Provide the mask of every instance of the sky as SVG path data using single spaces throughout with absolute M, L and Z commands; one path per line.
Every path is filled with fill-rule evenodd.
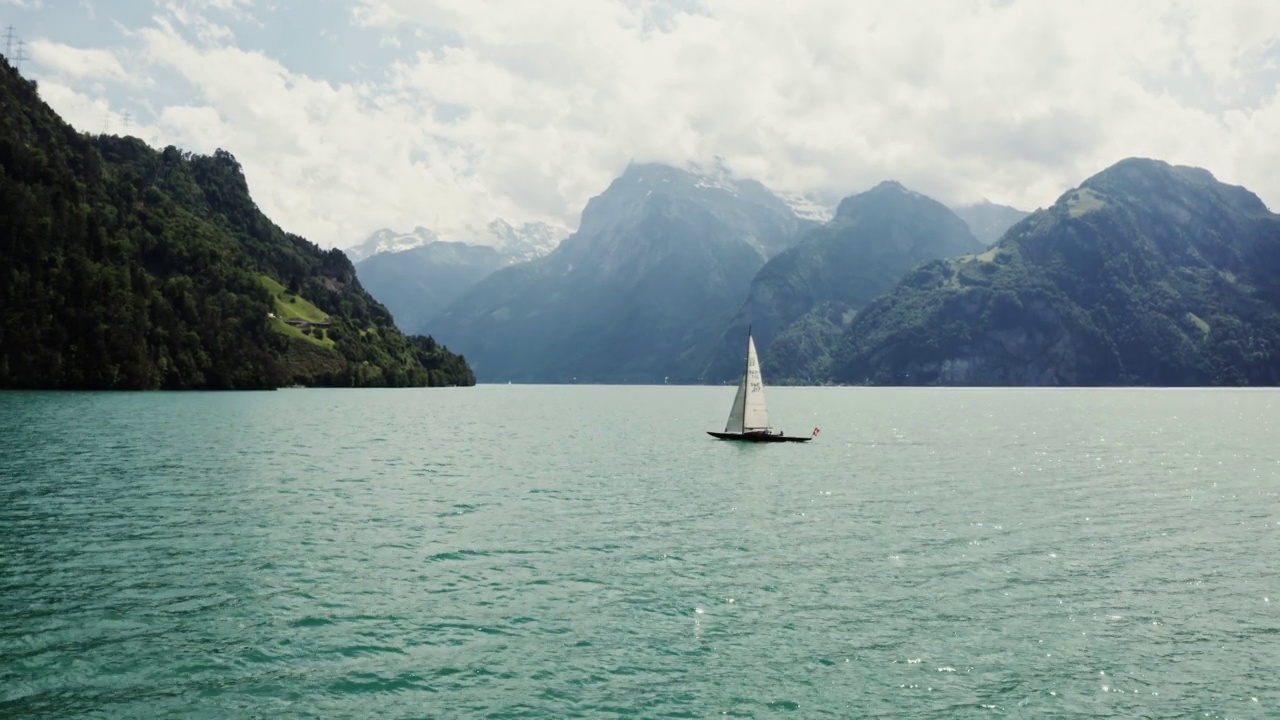
M 24 43 L 23 75 L 38 80 L 43 99 L 80 131 L 135 134 L 152 144 L 205 153 L 224 148 L 241 162 L 256 203 L 278 224 L 325 247 L 356 245 L 376 229 L 426 226 L 446 237 L 466 238 L 495 218 L 576 228 L 581 209 L 631 162 L 710 163 L 717 157 L 731 170 L 786 194 L 829 204 L 890 178 L 953 206 L 985 199 L 1032 211 L 1124 157 L 1141 156 L 1207 168 L 1221 180 L 1251 188 L 1274 210 L 1280 203 L 1280 3 L 1273 0 L 1072 0 L 793 0 L 29 0 L 0 0 L 0 23 Z

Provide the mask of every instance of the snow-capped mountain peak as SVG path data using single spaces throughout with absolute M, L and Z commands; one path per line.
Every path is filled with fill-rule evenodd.
M 567 230 L 544 223 L 526 223 L 517 228 L 501 219 L 495 219 L 487 228 L 492 237 L 498 240 L 495 244 L 499 251 L 517 261 L 531 259 L 549 254 L 569 234 Z
M 483 228 L 468 226 L 456 231 L 440 234 L 426 228 L 416 227 L 411 233 L 401 233 L 388 229 L 381 229 L 359 244 L 344 251 L 353 262 L 359 262 L 376 254 L 402 252 L 437 242 L 450 241 L 493 247 L 508 258 L 508 262 L 518 262 L 543 256 L 549 253 L 569 234 L 568 230 L 541 222 L 525 223 L 517 227 L 498 217 Z
M 776 192 L 798 217 L 824 224 L 830 221 L 834 216 L 834 208 L 822 201 L 808 196 Z
M 409 233 L 401 233 L 385 228 L 377 230 L 365 241 L 344 251 L 352 262 L 358 262 L 373 255 L 386 252 L 400 252 L 436 242 L 441 239 L 437 234 L 430 230 L 419 226 Z

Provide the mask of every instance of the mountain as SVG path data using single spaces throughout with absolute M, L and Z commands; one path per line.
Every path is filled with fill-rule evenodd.
M 695 379 L 698 371 L 685 353 L 708 335 L 718 336 L 760 267 L 812 224 L 797 217 L 788 205 L 758 182 L 735 178 L 721 167 L 698 173 L 655 164 L 632 164 L 583 210 L 579 229 L 545 257 L 499 270 L 472 287 L 434 321 L 436 334 L 464 352 L 485 381 L 657 382 Z
M 452 242 L 491 247 L 513 262 L 533 259 L 549 254 L 567 234 L 566 230 L 541 222 L 526 223 L 516 227 L 501 219 L 496 219 L 481 230 L 467 227 L 447 239 Z M 400 253 L 446 240 L 428 228 L 416 227 L 411 233 L 400 233 L 386 228 L 375 231 L 371 236 L 361 243 L 345 250 L 347 256 L 357 264 L 375 255 L 385 253 Z
M 830 221 L 834 215 L 832 209 L 837 203 L 833 201 L 827 203 L 824 197 L 812 195 L 777 193 L 780 198 L 786 203 L 797 217 L 819 224 L 823 224 Z
M 884 182 L 869 191 L 843 199 L 832 221 L 807 233 L 797 244 L 768 261 L 754 277 L 746 297 L 720 341 L 704 377 L 710 381 L 729 380 L 741 373 L 742 345 L 749 326 L 764 358 L 764 372 L 774 381 L 808 379 L 825 361 L 830 347 L 848 318 L 864 305 L 893 287 L 907 272 L 924 261 L 982 251 L 985 247 L 975 239 L 964 221 L 940 203 L 893 182 Z
M 1012 226 L 1030 214 L 1025 211 L 984 200 L 979 203 L 953 208 L 953 211 L 965 221 L 977 239 L 985 245 L 990 245 L 997 241 Z
M 932 385 L 1274 385 L 1280 382 L 1280 218 L 1245 188 L 1220 183 L 1206 170 L 1144 159 L 1126 159 L 1107 169 L 1013 227 L 1003 239 L 982 255 L 926 264 L 906 277 L 893 291 L 868 306 L 843 333 L 830 379 L 852 383 Z
M 463 233 L 469 238 L 466 242 L 443 240 L 433 231 L 420 227 L 405 235 L 386 229 L 375 232 L 369 239 L 346 252 L 356 260 L 356 269 L 361 282 L 390 309 L 399 327 L 410 332 L 426 332 L 435 316 L 474 284 L 501 267 L 542 257 L 552 251 L 566 234 L 562 230 L 545 223 L 526 223 L 517 228 L 498 218 L 487 225 L 482 233 Z
M 82 135 L 65 123 L 38 97 L 37 87 L 0 62 L 0 278 L 0 388 L 175 389 L 259 389 L 291 384 L 347 386 L 473 384 L 465 359 L 448 352 L 431 338 L 407 338 L 394 327 L 389 313 L 360 287 L 351 264 L 339 250 L 325 251 L 271 223 L 253 203 L 238 162 L 223 150 L 209 157 L 186 154 L 171 146 L 158 152 L 135 138 Z
M 487 244 L 491 242 L 498 252 L 512 262 L 526 261 L 545 256 L 555 249 L 568 233 L 565 229 L 542 222 L 523 223 L 518 228 L 501 219 L 496 219 L 487 225 L 484 233 L 468 236 L 470 244 Z
M 411 249 L 395 252 L 379 252 L 355 264 L 357 274 L 363 284 L 389 307 L 399 327 L 409 332 L 424 332 L 434 317 L 463 293 L 489 274 L 516 261 L 514 257 L 504 255 L 492 246 L 470 245 L 459 242 L 437 241 Z
M 399 253 L 440 241 L 439 236 L 431 230 L 421 227 L 415 227 L 411 233 L 400 233 L 384 228 L 376 231 L 365 241 L 344 251 L 347 256 L 352 262 L 357 264 L 364 260 L 377 254 L 386 253 Z

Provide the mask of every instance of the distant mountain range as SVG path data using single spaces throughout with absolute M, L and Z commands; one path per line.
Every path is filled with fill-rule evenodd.
M 407 233 L 381 228 L 364 241 L 344 251 L 355 263 L 361 282 L 391 310 L 399 326 L 410 332 L 430 332 L 434 317 L 475 284 L 500 268 L 549 255 L 569 233 L 565 230 L 545 223 L 526 223 L 517 228 L 498 218 L 480 232 L 462 232 L 445 239 L 430 229 L 418 227 Z M 703 189 L 719 187 L 736 193 L 740 181 L 718 160 L 704 165 L 693 165 L 683 172 L 697 178 L 690 186 Z M 833 212 L 820 200 L 804 195 L 772 195 L 770 202 L 781 202 L 800 220 L 811 224 L 825 222 L 831 218 Z
M 717 167 L 687 170 L 660 165 L 632 165 L 584 210 L 580 229 L 547 255 L 523 262 L 492 250 L 436 241 L 410 251 L 375 255 L 361 263 L 360 270 L 387 300 L 407 328 L 432 332 L 464 352 L 483 381 L 568 382 L 726 382 L 740 373 L 743 340 L 750 327 L 762 353 L 765 375 L 773 383 L 976 384 L 1276 384 L 1280 335 L 1276 218 L 1250 192 L 1218 183 L 1204 170 L 1134 159 L 1117 164 L 1068 193 L 1052 207 L 1032 214 L 987 202 L 952 210 L 893 181 L 842 200 L 832 216 L 811 205 L 802 219 L 796 203 Z
M 478 282 L 500 268 L 515 263 L 517 259 L 502 254 L 492 246 L 466 244 L 459 242 L 436 241 L 406 250 L 373 254 L 357 263 L 355 267 L 363 285 L 387 306 L 398 325 L 407 332 L 428 333 L 432 320 L 446 307 Z
M 481 231 L 472 230 L 461 232 L 445 239 L 430 229 L 419 227 L 408 233 L 400 233 L 386 228 L 376 231 L 364 241 L 344 251 L 354 264 L 381 253 L 399 253 L 443 241 L 476 246 L 491 247 L 501 255 L 513 261 L 529 260 L 546 255 L 552 250 L 568 235 L 568 231 L 545 223 L 526 223 L 516 227 L 501 219 L 495 219 Z
M 380 253 L 399 253 L 440 241 L 439 235 L 428 229 L 423 227 L 415 227 L 410 233 L 400 233 L 387 228 L 380 229 L 371 234 L 369 238 L 357 245 L 348 248 L 343 251 L 351 261 L 357 264 L 366 259 Z
M 402 234 L 386 229 L 377 231 L 363 243 L 348 250 L 347 254 L 357 259 L 355 267 L 363 285 L 389 307 L 399 327 L 409 332 L 429 333 L 430 320 L 476 283 L 502 267 L 543 257 L 552 251 L 564 237 L 563 231 L 545 223 L 528 223 L 516 228 L 500 219 L 489 224 L 481 236 L 472 236 L 469 242 L 443 240 L 430 230 L 418 226 L 412 233 Z
M 856 202 L 847 197 L 833 213 L 825 203 L 812 197 L 779 195 L 766 190 L 771 206 L 787 209 L 803 223 L 828 225 L 808 239 L 796 238 L 802 247 L 774 259 L 753 282 L 744 304 L 722 330 L 691 340 L 692 345 L 660 367 L 665 380 L 673 376 L 689 381 L 724 381 L 736 371 L 747 327 L 754 326 L 758 346 L 764 354 L 766 371 L 788 381 L 804 381 L 823 365 L 829 342 L 856 309 L 887 289 L 910 268 L 924 260 L 982 250 L 963 223 L 982 231 L 986 244 L 1027 213 L 986 202 L 958 209 L 968 217 L 964 220 L 932 200 L 888 182 Z M 548 255 L 560 242 L 564 232 L 545 224 L 527 224 L 517 228 L 499 219 L 466 242 L 444 240 L 431 230 L 419 226 L 407 234 L 383 228 L 349 251 L 363 284 L 391 310 L 399 326 L 414 333 L 435 333 L 435 318 L 472 287 L 501 268 Z M 742 181 L 718 162 L 668 170 L 672 177 L 688 178 L 687 187 L 697 192 L 717 188 L 735 195 Z M 919 201 L 894 204 L 886 194 L 896 190 L 899 196 Z M 874 196 L 888 203 L 873 221 Z M 785 339 L 772 353 L 765 352 L 778 334 Z M 895 234 L 896 238 L 880 244 L 878 233 Z M 858 218 L 839 211 L 858 207 Z M 594 368 L 584 374 L 595 377 L 604 368 Z
M 913 271 L 889 293 L 872 303 L 848 325 L 832 353 L 827 380 L 844 383 L 982 385 L 1274 385 L 1280 382 L 1280 218 L 1246 189 L 1218 182 L 1207 170 L 1131 158 L 1110 167 L 1011 228 L 999 242 L 980 255 L 931 262 Z
M 485 380 L 611 382 L 694 381 L 701 370 L 692 352 L 705 338 L 720 335 L 760 267 L 816 223 L 799 218 L 789 205 L 758 182 L 737 178 L 721 169 L 700 173 L 654 164 L 634 164 L 584 208 L 579 229 L 546 257 L 500 269 L 472 287 L 432 322 L 433 331 L 466 354 Z

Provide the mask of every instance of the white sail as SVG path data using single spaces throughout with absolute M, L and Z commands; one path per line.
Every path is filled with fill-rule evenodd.
M 764 442 L 772 443 L 781 442 L 804 443 L 817 436 L 818 429 L 814 428 L 813 437 L 789 436 L 770 428 L 764 394 L 764 386 L 760 364 L 752 335 L 748 329 L 747 358 L 724 432 L 706 431 L 718 439 L 757 443 Z
M 729 433 L 742 433 L 744 427 L 743 423 L 744 415 L 744 401 L 746 389 L 746 375 L 744 374 L 739 384 L 724 432 Z
M 748 350 L 746 371 L 744 378 L 745 396 L 742 402 L 743 410 L 742 425 L 745 432 L 768 429 L 768 417 L 764 394 L 764 386 L 753 338 L 749 334 L 748 341 Z

